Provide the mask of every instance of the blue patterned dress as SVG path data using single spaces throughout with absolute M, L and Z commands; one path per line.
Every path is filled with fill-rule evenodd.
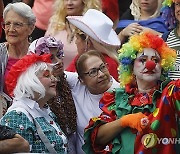
M 48 107 L 40 108 L 39 107 L 38 103 L 32 100 L 27 98 L 24 98 L 19 100 L 14 100 L 12 105 L 8 110 L 6 114 L 2 117 L 1 121 L 1 125 L 5 125 L 10 127 L 14 129 L 14 130 L 28 141 L 30 145 L 30 152 L 35 153 L 49 153 L 49 152 L 45 145 L 40 138 L 38 134 L 36 126 L 34 122 L 35 119 L 37 121 L 46 137 L 48 138 L 51 144 L 54 148 L 58 154 L 63 154 L 67 153 L 67 139 L 63 132 L 62 131 L 59 125 L 57 124 L 55 115 L 52 113 Z

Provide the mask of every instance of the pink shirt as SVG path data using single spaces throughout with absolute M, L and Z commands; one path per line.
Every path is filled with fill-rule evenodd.
M 49 20 L 52 14 L 52 6 L 54 2 L 54 0 L 35 0 L 34 3 L 32 10 L 36 17 L 36 24 L 35 22 L 36 27 L 40 28 L 41 29 L 46 30 L 48 26 Z
M 8 60 L 5 72 L 4 77 L 4 81 L 6 81 L 6 79 L 7 75 L 10 70 L 12 66 L 13 65 L 20 59 L 17 59 L 9 57 Z M 7 92 L 6 89 L 6 85 L 4 85 L 5 90 L 4 88 L 5 92 Z

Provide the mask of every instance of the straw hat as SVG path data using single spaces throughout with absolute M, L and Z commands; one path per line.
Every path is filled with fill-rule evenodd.
M 111 19 L 101 12 L 97 10 L 93 9 L 89 9 L 83 16 L 68 16 L 66 17 L 71 24 L 72 24 L 91 37 L 98 42 L 109 45 L 114 46 L 120 46 L 120 41 L 116 33 L 113 29 L 113 23 Z

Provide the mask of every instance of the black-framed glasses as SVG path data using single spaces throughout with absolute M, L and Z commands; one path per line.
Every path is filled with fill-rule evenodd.
M 13 22 L 2 22 L 1 24 L 3 29 L 6 30 L 6 29 L 10 29 L 10 28 L 12 24 L 14 29 L 19 29 L 23 27 L 25 25 L 29 25 L 29 23 Z
M 93 68 L 88 71 L 89 72 L 83 73 L 85 74 L 91 76 L 89 77 L 94 77 L 98 75 L 99 70 L 104 73 L 105 72 L 108 70 L 107 66 L 109 65 L 107 63 L 103 63 L 97 68 Z

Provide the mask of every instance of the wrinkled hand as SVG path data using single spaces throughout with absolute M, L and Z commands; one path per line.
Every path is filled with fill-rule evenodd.
M 141 30 L 143 30 L 141 25 L 137 23 L 132 23 L 130 24 L 122 30 L 122 35 L 126 37 L 127 37 L 131 36 L 135 34 L 139 34 L 139 33 L 143 31 Z
M 120 123 L 121 127 L 128 127 L 138 130 L 138 132 L 142 132 L 144 128 L 148 125 L 149 121 L 147 117 L 147 116 L 140 112 L 139 113 L 131 114 L 126 115 L 124 116 L 120 119 Z

